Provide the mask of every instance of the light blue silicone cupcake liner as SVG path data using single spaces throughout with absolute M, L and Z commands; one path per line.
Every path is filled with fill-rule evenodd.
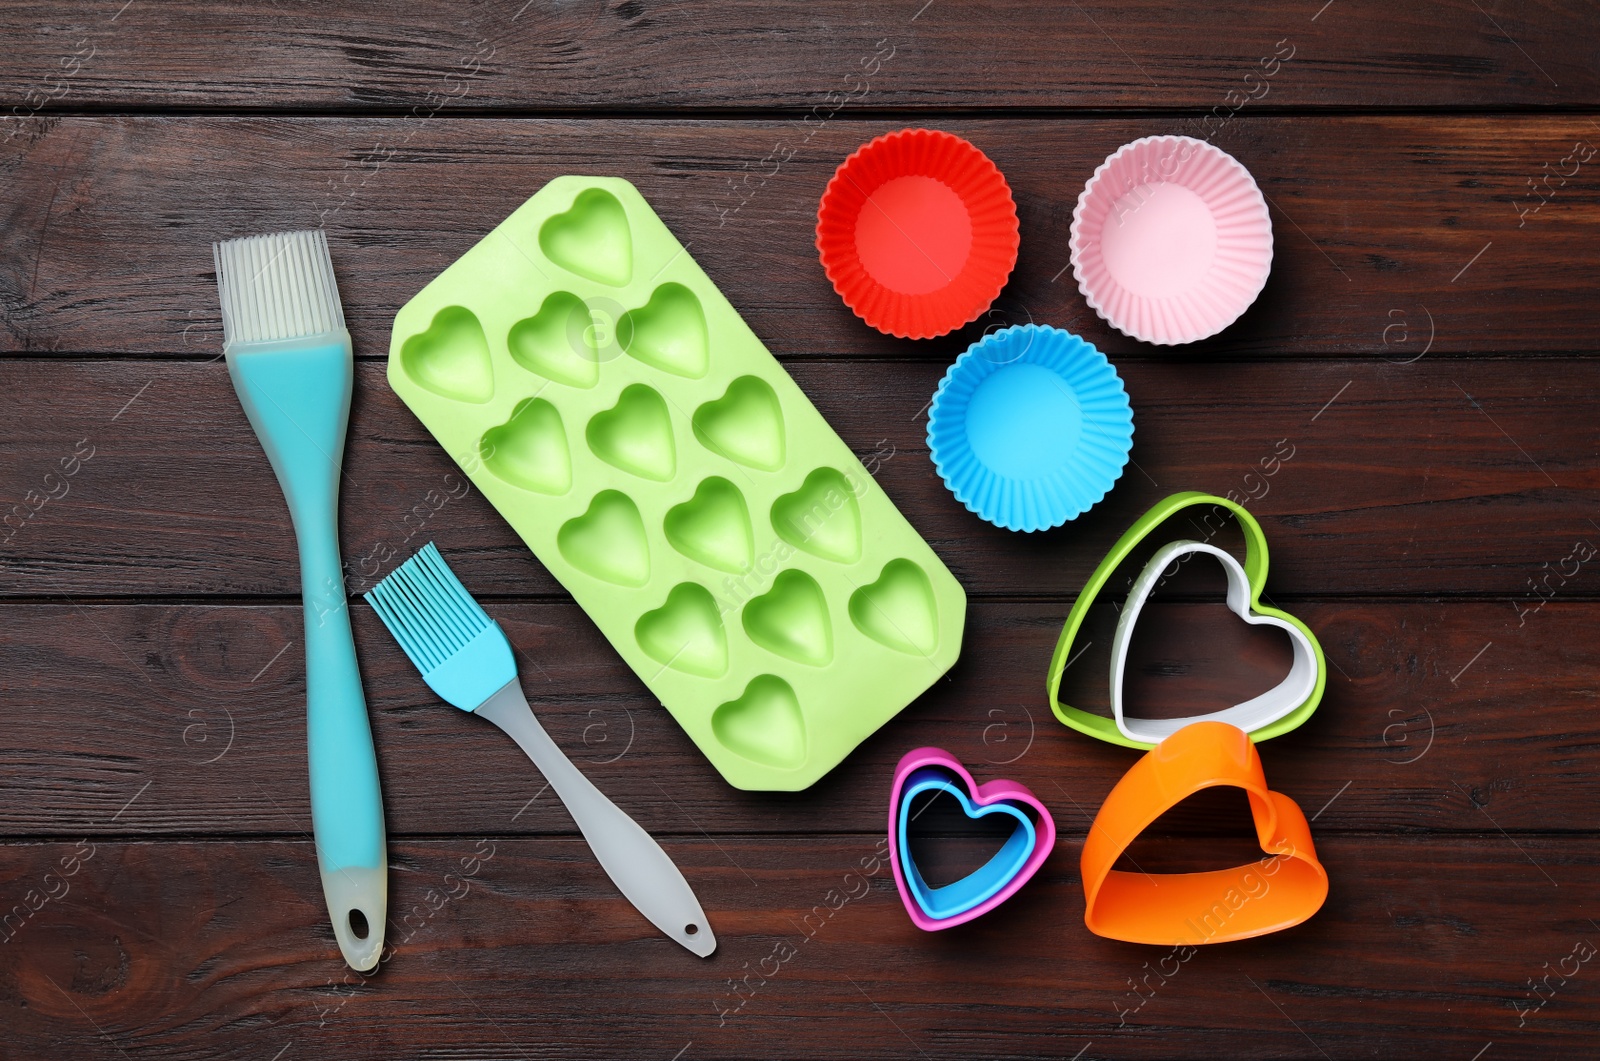
M 1102 353 L 1080 337 L 1052 326 L 1029 324 L 997 330 L 972 345 L 947 371 L 931 403 L 927 436 L 935 468 L 958 501 L 985 520 L 1009 530 L 1036 531 L 1063 525 L 1101 500 L 1120 477 L 1130 454 L 1133 430 L 1131 406 L 1119 375 Z

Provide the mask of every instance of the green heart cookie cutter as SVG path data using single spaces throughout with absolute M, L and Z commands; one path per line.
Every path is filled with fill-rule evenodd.
M 1228 499 L 1197 491 L 1176 493 L 1157 503 L 1124 532 L 1092 574 L 1071 609 L 1052 657 L 1047 682 L 1051 709 L 1062 723 L 1087 735 L 1122 746 L 1148 750 L 1156 745 L 1129 738 L 1116 727 L 1113 719 L 1084 711 L 1059 701 L 1059 685 L 1078 632 L 1096 598 L 1117 568 L 1157 527 L 1182 510 L 1200 506 L 1216 506 L 1232 513 L 1241 527 L 1245 542 L 1244 568 L 1249 580 L 1251 609 L 1258 614 L 1275 617 L 1295 626 L 1306 635 L 1314 652 L 1317 676 L 1314 688 L 1306 700 L 1291 713 L 1249 734 L 1253 741 L 1266 740 L 1294 730 L 1310 717 L 1322 699 L 1326 683 L 1326 659 L 1319 642 L 1307 625 L 1291 614 L 1260 603 L 1269 567 L 1269 552 L 1264 532 L 1254 517 L 1241 505 Z

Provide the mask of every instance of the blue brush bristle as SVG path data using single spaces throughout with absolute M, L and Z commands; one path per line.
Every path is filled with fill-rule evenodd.
M 425 674 L 437 668 L 491 624 L 490 619 L 450 569 L 431 542 L 364 595 L 416 667 Z

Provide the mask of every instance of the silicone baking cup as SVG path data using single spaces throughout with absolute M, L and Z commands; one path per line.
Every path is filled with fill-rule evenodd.
M 1056 527 L 1081 514 L 1104 497 L 1122 473 L 1130 454 L 1133 430 L 1132 410 L 1120 377 L 1102 353 L 1078 336 L 1047 325 L 1020 325 L 991 332 L 964 352 L 945 374 L 931 403 L 927 436 L 934 465 L 954 496 L 976 515 L 1007 530 L 1036 531 Z
M 1015 265 L 1019 242 L 1018 218 L 1007 181 L 988 157 L 966 140 L 945 132 L 911 128 L 879 137 L 854 152 L 841 164 L 825 190 L 819 207 L 816 242 L 824 270 L 843 301 L 872 328 L 903 338 L 927 338 L 945 334 L 978 318 L 997 298 Z
M 582 607 L 727 780 L 743 789 L 792 790 L 807 787 L 948 670 L 959 654 L 965 608 L 963 589 L 631 184 L 615 178 L 563 176 L 546 185 L 406 304 L 395 317 L 388 370 L 390 385 Z
M 1071 226 L 1070 255 L 1075 277 L 1089 305 L 1112 326 L 1133 338 L 1162 346 L 1188 343 L 1214 335 L 1233 323 L 1257 298 L 1271 270 L 1273 243 L 1270 219 L 1264 199 L 1251 174 L 1230 155 L 1206 142 L 1189 137 L 1161 136 L 1141 138 L 1119 149 L 1098 168 L 1079 197 Z

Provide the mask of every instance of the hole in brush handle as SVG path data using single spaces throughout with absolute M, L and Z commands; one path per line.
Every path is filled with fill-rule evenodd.
M 383 958 L 387 923 L 387 867 L 345 866 L 323 873 L 323 883 L 327 904 L 327 913 L 342 955 L 351 968 L 364 973 L 375 969 Z

